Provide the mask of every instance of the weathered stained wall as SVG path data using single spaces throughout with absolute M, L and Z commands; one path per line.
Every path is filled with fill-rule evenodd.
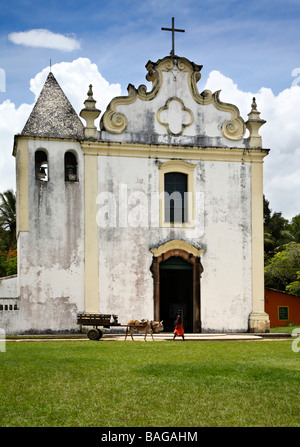
M 65 142 L 30 140 L 28 146 L 29 231 L 20 233 L 18 237 L 20 301 L 20 312 L 22 316 L 20 323 L 20 331 L 69 330 L 77 330 L 76 319 L 77 312 L 84 310 L 84 295 L 83 291 L 84 277 L 83 267 L 84 263 L 83 251 L 84 247 L 83 232 L 83 160 L 80 145 L 72 142 Z M 79 178 L 79 182 L 64 182 L 64 153 L 69 150 L 77 154 Z M 46 183 L 35 179 L 35 151 L 39 149 L 43 149 L 48 153 L 49 179 Z
M 153 63 L 150 60 L 146 66 L 148 73 L 146 79 L 152 82 L 152 89 L 148 91 L 145 85 L 141 85 L 137 89 L 129 83 L 127 97 L 120 97 L 114 98 L 101 118 L 100 126 L 101 130 L 100 139 L 106 141 L 137 143 L 197 146 L 233 147 L 234 140 L 234 147 L 249 148 L 249 140 L 244 138 L 246 127 L 239 114 L 239 110 L 233 105 L 221 102 L 219 91 L 213 93 L 208 90 L 199 93 L 197 83 L 201 77 L 200 72 L 202 67 L 192 63 L 186 59 L 176 56 L 170 56 Z
M 202 262 L 204 269 L 201 285 L 202 291 L 202 329 L 207 331 L 230 330 L 248 330 L 248 318 L 252 308 L 251 239 L 251 163 L 238 163 L 208 162 L 203 164 L 202 177 L 202 183 L 204 190 L 204 205 L 205 221 L 204 242 L 206 249 L 202 257 Z
M 100 311 L 106 313 L 118 312 L 120 322 L 126 322 L 131 318 L 153 318 L 153 279 L 150 270 L 152 259 L 150 249 L 173 239 L 182 239 L 199 248 L 205 249 L 201 261 L 204 268 L 201 281 L 201 310 L 203 331 L 247 331 L 249 315 L 251 311 L 251 190 L 251 163 L 208 161 L 198 162 L 194 175 L 194 187 L 197 198 L 195 209 L 196 224 L 194 228 L 159 228 L 159 203 L 156 194 L 159 189 L 159 175 L 156 160 L 143 158 L 110 157 L 100 156 L 98 160 L 99 184 L 99 192 L 105 194 L 108 190 L 116 201 L 111 209 L 103 201 L 99 201 L 98 219 L 102 222 L 99 228 L 99 303 Z M 137 213 L 144 208 L 140 205 L 146 196 L 149 201 L 146 205 L 148 213 Z M 127 214 L 123 211 L 127 206 Z

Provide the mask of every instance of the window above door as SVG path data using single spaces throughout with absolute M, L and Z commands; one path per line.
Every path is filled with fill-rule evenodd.
M 171 160 L 163 163 L 159 162 L 156 163 L 159 169 L 159 178 L 160 222 L 160 227 L 169 227 L 190 228 L 194 227 L 194 170 L 197 165 L 178 160 Z

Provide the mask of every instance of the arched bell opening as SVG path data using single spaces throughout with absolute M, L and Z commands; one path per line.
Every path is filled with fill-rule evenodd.
M 35 178 L 40 181 L 47 182 L 49 179 L 49 174 L 48 157 L 46 151 L 42 149 L 40 149 L 35 152 Z
M 64 158 L 65 174 L 65 181 L 72 182 L 77 181 L 78 179 L 77 156 L 73 152 L 69 151 L 68 150 L 65 154 Z

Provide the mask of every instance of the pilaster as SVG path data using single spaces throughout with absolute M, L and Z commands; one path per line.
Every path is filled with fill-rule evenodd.
M 85 186 L 84 197 L 85 203 L 84 207 L 85 211 L 85 288 L 85 313 L 99 313 L 99 283 L 98 279 L 99 273 L 98 266 L 99 262 L 98 249 L 98 229 L 96 220 L 97 210 L 97 204 L 96 202 L 98 190 L 97 184 L 98 180 L 98 169 L 97 156 L 85 154 L 84 158 L 85 162 Z
M 264 233 L 263 224 L 263 161 L 252 163 L 251 175 L 252 193 L 252 311 L 249 317 L 249 332 L 269 332 L 270 326 L 269 316 L 264 312 L 264 297 L 265 293 L 264 286 L 264 241 L 263 237 Z

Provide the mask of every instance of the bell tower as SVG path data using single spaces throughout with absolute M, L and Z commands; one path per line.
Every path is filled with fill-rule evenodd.
M 18 265 L 20 308 L 22 315 L 22 330 L 49 330 L 56 331 L 64 328 L 69 330 L 76 329 L 76 314 L 79 309 L 84 310 L 83 289 L 84 280 L 83 199 L 84 172 L 83 165 L 83 158 L 80 142 L 84 135 L 82 122 L 66 97 L 51 71 L 21 134 L 15 137 L 14 153 L 17 167 L 17 215 Z

